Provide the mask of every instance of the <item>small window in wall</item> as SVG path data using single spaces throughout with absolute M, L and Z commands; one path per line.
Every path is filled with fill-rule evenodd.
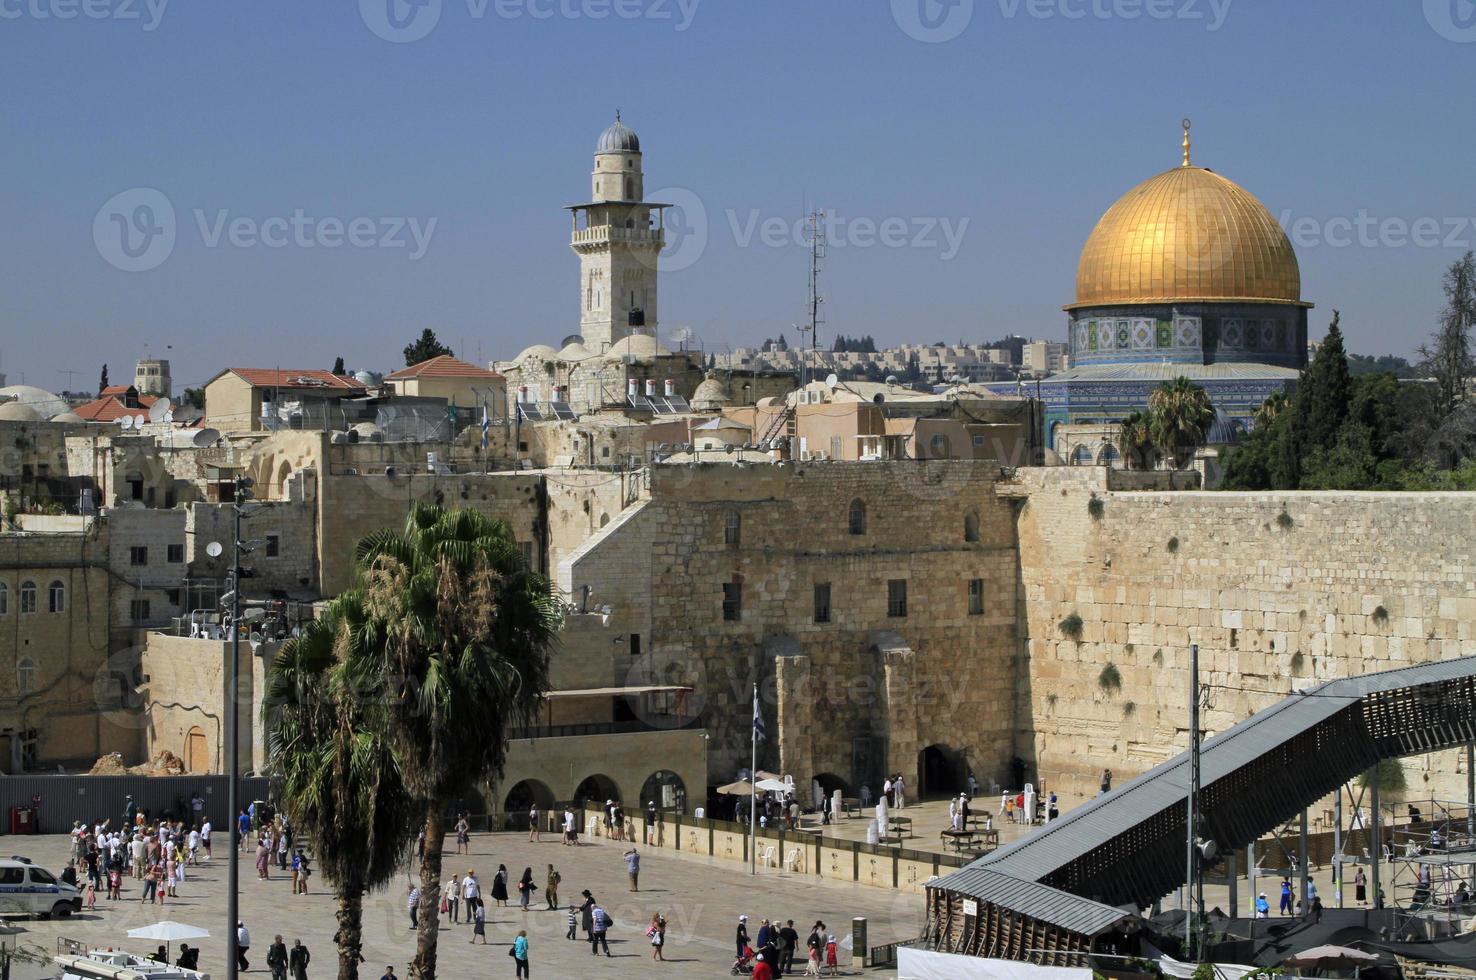
M 276 557 L 279 555 L 280 543 L 280 539 L 278 535 L 266 535 L 266 557 Z
M 964 541 L 971 543 L 975 543 L 979 541 L 979 520 L 977 514 L 970 514 L 966 515 L 964 523 Z
M 894 618 L 904 618 L 908 615 L 907 608 L 907 580 L 889 580 L 887 584 L 888 588 L 888 616 Z
M 982 615 L 984 611 L 984 599 L 983 580 L 975 578 L 968 581 L 968 613 L 972 616 Z
M 19 660 L 16 668 L 17 674 L 17 686 L 19 694 L 26 695 L 34 691 L 36 683 L 37 667 L 33 660 L 27 658 Z
M 519 542 L 523 562 L 526 568 L 530 570 L 534 570 L 534 547 L 532 542 Z
M 50 613 L 57 614 L 65 611 L 66 600 L 64 583 L 59 580 L 53 580 L 50 584 L 48 590 L 48 609 Z
M 129 548 L 130 561 L 130 565 L 135 567 L 148 565 L 148 550 L 147 546 L 133 546 Z
M 19 586 L 19 610 L 21 614 L 35 614 L 37 605 L 37 590 L 34 582 L 26 581 Z
M 167 547 L 166 558 L 167 562 L 174 564 L 183 563 L 184 559 L 184 544 L 169 544 Z
M 741 543 L 741 514 L 736 510 L 729 510 L 726 516 L 724 532 L 724 541 L 727 546 L 736 547 Z
M 742 609 L 742 580 L 734 578 L 736 580 L 723 584 L 723 594 L 722 615 L 724 621 L 733 622 L 741 621 Z
M 633 633 L 629 635 L 628 641 L 630 654 L 632 656 L 640 656 L 642 652 L 641 645 L 641 635 L 638 633 Z
M 6 616 L 9 612 L 9 588 L 5 583 L 0 582 L 0 616 Z
M 813 621 L 817 624 L 823 624 L 831 622 L 831 583 L 818 583 L 814 585 L 813 604 Z
M 849 534 L 854 535 L 865 535 L 867 528 L 867 519 L 865 503 L 858 498 L 851 502 L 849 510 Z
M 147 623 L 151 618 L 150 600 L 144 599 L 134 599 L 130 601 L 130 617 L 133 622 L 137 624 Z

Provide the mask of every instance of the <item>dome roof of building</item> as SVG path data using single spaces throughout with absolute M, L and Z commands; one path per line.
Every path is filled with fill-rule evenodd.
M 531 360 L 552 360 L 557 359 L 558 353 L 548 345 L 542 344 L 535 344 L 522 351 L 515 360 L 519 362 Z
M 628 357 L 647 358 L 670 354 L 669 350 L 660 345 L 654 337 L 646 334 L 634 334 L 619 341 L 610 347 L 606 355 L 607 359 L 618 360 Z
M 692 408 L 697 411 L 716 411 L 726 404 L 731 397 L 728 387 L 714 375 L 709 373 L 704 381 L 699 384 L 692 396 L 691 403 Z
M 67 411 L 54 416 L 50 421 L 60 423 L 79 423 L 87 421 L 73 411 Z
M 1303 305 L 1298 259 L 1286 234 L 1271 213 L 1252 194 L 1218 173 L 1186 164 L 1146 180 L 1119 199 L 1098 222 L 1080 256 L 1073 308 L 1173 302 L 1246 302 Z
M 556 356 L 560 360 L 566 362 L 577 362 L 588 358 L 592 356 L 590 351 L 580 343 L 572 341 L 558 351 Z
M 22 385 L 11 385 L 0 389 L 0 403 L 9 401 L 34 408 L 38 414 L 38 419 L 49 419 L 70 410 L 66 401 L 49 391 L 34 386 Z
M 32 405 L 21 402 L 13 401 L 0 404 L 0 420 L 30 422 L 43 421 L 46 417 Z
M 600 135 L 597 145 L 597 154 L 615 153 L 641 152 L 639 138 L 636 133 L 622 122 L 617 111 L 616 121 Z

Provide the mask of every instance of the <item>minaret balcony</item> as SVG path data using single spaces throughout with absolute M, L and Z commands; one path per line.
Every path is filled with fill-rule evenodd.
M 607 245 L 613 243 L 626 243 L 647 245 L 664 246 L 665 242 L 663 229 L 636 229 L 613 226 L 597 226 L 584 229 L 577 229 L 573 232 L 571 243 L 574 247 Z

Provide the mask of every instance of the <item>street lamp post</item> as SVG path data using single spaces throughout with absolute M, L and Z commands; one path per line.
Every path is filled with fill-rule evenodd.
M 242 580 L 241 554 L 250 550 L 242 541 L 241 526 L 244 505 L 252 496 L 250 478 L 243 477 L 237 482 L 233 507 L 233 554 L 231 578 L 231 625 L 232 631 L 227 668 L 225 673 L 228 770 L 228 803 L 230 858 L 228 865 L 227 930 L 228 935 L 226 973 L 227 980 L 237 980 L 239 957 L 238 931 L 239 915 L 239 857 L 241 832 L 238 818 L 239 808 L 239 760 L 240 738 L 238 715 L 239 683 L 240 679 L 239 660 L 241 617 L 240 613 Z

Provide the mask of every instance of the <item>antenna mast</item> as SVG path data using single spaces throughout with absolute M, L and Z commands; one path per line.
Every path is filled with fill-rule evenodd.
M 827 255 L 827 241 L 823 224 L 825 213 L 817 210 L 810 213 L 808 235 L 810 243 L 810 263 L 808 283 L 809 305 L 809 320 L 806 328 L 809 334 L 810 350 L 804 357 L 801 382 L 803 386 L 807 384 L 810 363 L 814 360 L 819 347 L 818 328 L 825 322 L 820 310 L 824 298 L 820 295 L 818 286 L 821 270 L 821 262 Z

